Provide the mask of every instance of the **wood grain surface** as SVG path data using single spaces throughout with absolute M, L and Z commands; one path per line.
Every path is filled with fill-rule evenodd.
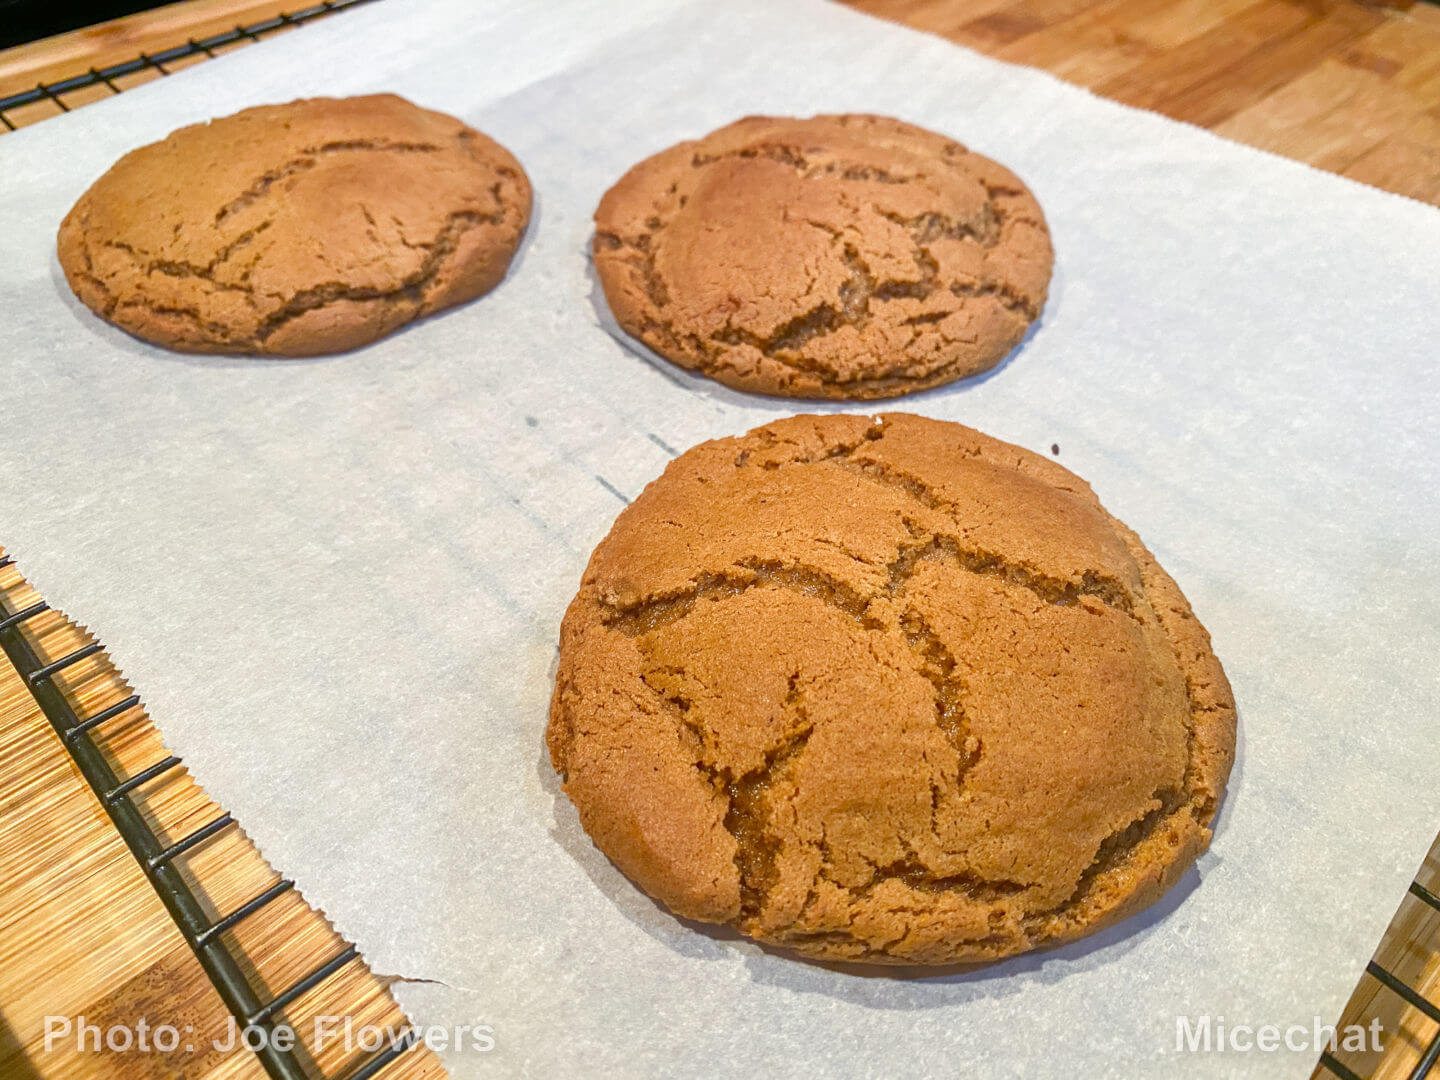
M 1348 0 L 844 0 L 853 8 L 923 29 L 1001 59 L 1044 69 L 1098 93 L 1366 183 L 1440 206 L 1440 6 L 1422 2 L 1395 7 L 1362 5 Z
M 1368 974 L 1363 976 L 1346 1007 L 1340 1023 L 1365 1025 L 1374 1017 L 1382 1020 L 1383 1050 L 1378 1054 L 1340 1054 L 1335 1055 L 1359 1074 L 1375 1080 L 1406 1080 L 1440 1031 L 1440 1025 Z M 1407 895 L 1384 935 L 1373 961 L 1430 1000 L 1440 1005 L 1440 912 L 1414 895 Z M 1440 893 L 1440 839 L 1436 840 L 1417 876 L 1417 882 L 1434 893 Z M 1318 1068 L 1314 1075 L 1320 1079 L 1331 1075 Z

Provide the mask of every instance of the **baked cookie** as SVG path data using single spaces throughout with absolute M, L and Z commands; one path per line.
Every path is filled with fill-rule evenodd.
M 547 738 L 551 760 L 593 841 L 627 876 L 682 917 L 730 925 L 758 940 L 823 960 L 923 964 L 988 961 L 1088 934 L 1156 900 L 1204 850 L 1234 756 L 1236 714 L 1227 680 L 1185 598 L 1134 533 L 1106 512 L 1084 482 L 1055 463 L 957 424 L 895 414 L 796 417 L 689 449 L 624 512 L 595 551 L 561 629 L 560 659 Z
M 692 142 L 680 143 L 636 165 L 602 198 L 595 216 L 594 261 L 609 307 L 622 328 L 662 356 L 737 389 L 792 397 L 862 399 L 891 397 L 987 371 L 1011 352 L 1043 309 L 1052 266 L 1050 238 L 1040 207 L 1025 185 L 1007 169 L 934 132 L 879 116 L 843 115 L 805 119 L 748 117 Z
M 345 351 L 372 342 L 412 320 L 485 293 L 501 280 L 530 218 L 531 188 L 518 162 L 499 144 L 452 118 L 389 94 L 339 99 L 313 99 L 247 109 L 234 115 L 185 128 L 123 157 L 80 198 L 59 227 L 58 257 L 76 296 L 99 315 L 140 338 L 186 352 L 303 356 Z

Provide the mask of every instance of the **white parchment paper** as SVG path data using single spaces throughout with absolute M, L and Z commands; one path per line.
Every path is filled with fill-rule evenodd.
M 0 139 L 0 536 L 47 599 L 97 631 L 195 774 L 381 971 L 437 982 L 397 987 L 418 1024 L 490 1024 L 495 1050 L 447 1055 L 453 1075 L 1164 1077 L 1306 1076 L 1315 1053 L 1176 1053 L 1176 1014 L 1251 1024 L 1333 1022 L 1440 822 L 1434 763 L 1440 645 L 1436 305 L 1440 284 L 1440 212 L 1097 99 L 1058 82 L 814 0 L 612 5 L 392 1 L 358 10 Z M 1038 192 L 1055 234 L 1057 272 L 1044 320 L 1019 353 L 990 376 L 902 401 L 899 407 L 959 421 L 1060 458 L 1146 539 L 1210 628 L 1241 705 L 1240 755 L 1211 852 L 1157 908 L 1089 941 L 974 972 L 918 978 L 834 972 L 677 922 L 626 882 L 587 842 L 542 755 L 558 623 L 590 550 L 618 511 L 681 448 L 794 411 L 790 404 L 733 393 L 645 361 L 601 328 L 586 251 L 597 198 L 636 159 L 748 112 L 886 112 L 945 132 L 1013 166 Z M 287 362 L 183 357 L 146 346 L 101 323 L 71 298 L 53 256 L 55 228 L 72 201 L 119 155 L 180 125 L 256 102 L 387 89 L 460 116 L 510 146 L 535 181 L 538 216 L 509 279 L 490 296 L 347 357 Z

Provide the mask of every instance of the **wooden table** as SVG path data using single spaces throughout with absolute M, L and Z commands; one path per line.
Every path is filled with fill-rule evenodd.
M 1362 6 L 1348 0 L 846 0 L 858 9 L 929 31 L 1005 60 L 1036 66 L 1102 94 L 1376 186 L 1440 205 L 1440 6 Z M 0 1075 L 20 1077 L 260 1076 L 253 1056 L 211 1053 L 166 1061 L 134 1055 L 44 1055 L 37 1050 L 40 1018 L 48 1011 L 122 1019 L 139 1009 L 191 1025 L 205 1038 L 225 1022 L 226 1010 L 13 666 L 0 656 L 0 882 Z M 292 27 L 296 0 L 192 0 L 0 53 L 0 98 L 168 49 L 190 54 L 75 89 L 48 94 L 0 116 L 8 126 L 24 126 Z M 246 926 L 234 943 L 267 993 L 345 946 L 321 915 L 295 894 Z M 1407 1076 L 1437 1031 L 1436 1021 L 1367 974 L 1348 1004 L 1342 1024 L 1380 1016 L 1391 1036 L 1382 1055 L 1340 1055 L 1362 1075 L 1387 1080 Z M 1440 913 L 1416 893 L 1404 900 L 1373 961 L 1432 1000 L 1440 996 Z M 193 883 L 217 913 L 276 883 L 277 875 L 243 835 L 234 831 L 196 849 Z M 389 1023 L 400 1017 L 382 979 L 356 960 L 337 981 L 296 1001 L 296 1016 L 326 1009 Z M 182 771 L 151 793 L 153 819 L 175 836 L 221 812 Z M 158 735 L 138 707 L 103 742 L 122 776 L 165 753 Z M 100 652 L 64 677 L 78 704 L 93 711 L 130 693 Z M 57 658 L 89 639 L 62 616 L 49 612 L 26 625 L 40 653 Z M 440 1076 L 435 1056 L 421 1049 L 384 1077 Z M 0 598 L 27 605 L 37 601 L 14 568 L 0 568 Z M 334 1054 L 306 1062 L 311 1074 L 333 1076 L 347 1064 Z M 1439 842 L 1421 872 L 1421 883 L 1440 892 Z
M 1420 2 L 1403 8 L 1365 6 L 1346 0 L 847 0 L 855 8 L 921 28 L 1002 59 L 1039 67 L 1106 97 L 1151 110 L 1366 183 L 1440 205 L 1440 6 Z

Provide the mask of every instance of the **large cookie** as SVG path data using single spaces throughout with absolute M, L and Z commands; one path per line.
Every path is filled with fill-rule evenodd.
M 844 115 L 804 119 L 751 117 L 668 149 L 634 166 L 602 199 L 595 216 L 594 261 L 608 304 L 622 328 L 665 358 L 738 389 L 796 397 L 866 399 L 898 396 L 991 369 L 1015 348 L 1044 306 L 1052 265 L 1050 237 L 1038 203 L 1014 173 L 941 135 L 884 116 Z
M 96 313 L 140 338 L 182 351 L 300 356 L 340 352 L 368 343 L 413 320 L 486 293 L 501 280 L 526 226 L 531 208 L 531 187 L 520 165 L 503 147 L 455 119 L 391 95 L 312 100 L 254 108 L 181 130 L 124 156 L 81 197 L 59 227 L 59 261 L 75 294 Z
M 1085 935 L 1156 900 L 1204 850 L 1234 756 L 1236 711 L 1225 675 L 1185 598 L 1134 533 L 1106 512 L 1085 483 L 1055 463 L 957 424 L 893 415 L 797 417 L 690 449 L 625 510 L 595 552 L 564 622 L 548 737 L 551 759 L 591 838 L 627 876 L 682 917 L 732 925 L 753 938 L 824 960 L 929 964 L 990 960 Z

